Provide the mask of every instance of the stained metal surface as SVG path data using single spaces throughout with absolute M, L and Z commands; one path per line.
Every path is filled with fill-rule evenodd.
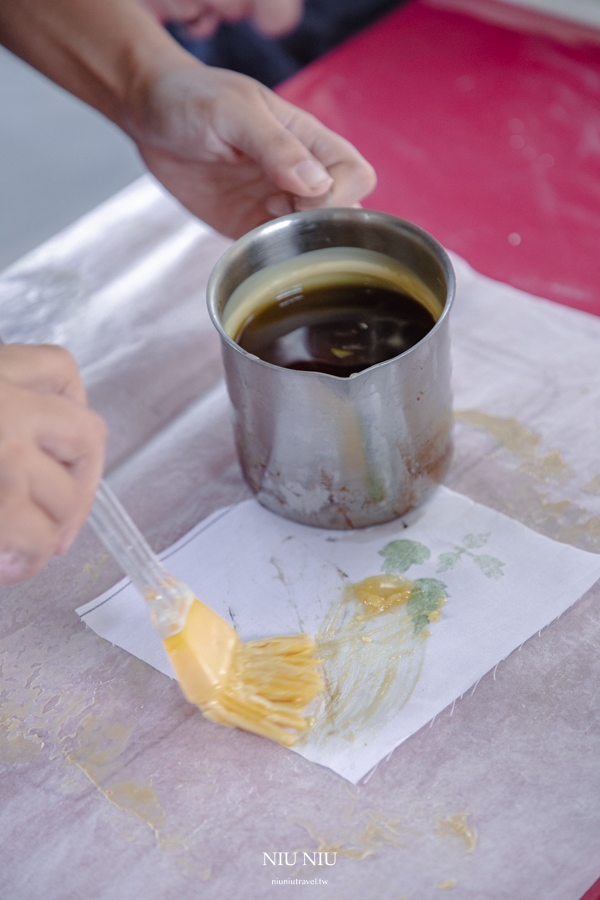
M 208 285 L 209 310 L 221 337 L 228 390 L 233 405 L 236 442 L 245 478 L 261 503 L 280 515 L 314 526 L 328 528 L 364 527 L 397 518 L 427 498 L 447 472 L 452 451 L 451 378 L 449 316 L 454 296 L 454 273 L 445 251 L 419 229 L 393 217 L 365 210 L 319 210 L 288 216 L 275 223 L 260 227 L 235 244 L 220 261 Z M 220 318 L 231 292 L 252 273 L 319 248 L 360 247 L 386 254 L 409 266 L 439 298 L 444 311 L 433 329 L 408 352 L 346 378 L 276 367 L 248 354 L 227 335 Z

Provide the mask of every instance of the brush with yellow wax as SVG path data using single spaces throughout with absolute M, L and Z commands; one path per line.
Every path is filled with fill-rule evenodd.
M 216 613 L 197 599 L 189 587 L 169 575 L 106 483 L 100 482 L 89 520 L 95 532 L 148 602 L 152 623 L 162 639 L 186 698 L 199 707 L 207 718 L 228 726 L 242 728 L 291 747 L 310 726 L 310 719 L 305 714 L 306 707 L 323 690 L 323 682 L 314 653 L 315 643 L 308 634 L 273 638 L 242 643 L 234 629 Z

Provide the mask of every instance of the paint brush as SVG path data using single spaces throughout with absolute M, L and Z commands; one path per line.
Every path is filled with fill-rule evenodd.
M 101 480 L 89 519 L 90 524 L 107 549 L 127 574 L 148 603 L 152 623 L 162 639 L 186 698 L 199 707 L 207 718 L 228 726 L 242 728 L 291 747 L 312 722 L 305 714 L 306 707 L 324 689 L 313 639 L 307 634 L 266 639 L 243 643 L 234 628 L 196 597 L 188 586 L 170 576 L 106 483 Z

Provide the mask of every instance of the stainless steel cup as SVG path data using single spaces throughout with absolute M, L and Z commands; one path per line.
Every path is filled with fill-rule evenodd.
M 356 528 L 384 522 L 399 516 L 421 503 L 442 479 L 448 467 L 452 450 L 452 427 L 448 317 L 454 296 L 455 280 L 451 262 L 442 247 L 421 228 L 393 216 L 368 210 L 327 208 L 292 214 L 258 227 L 237 241 L 218 261 L 208 284 L 208 309 L 221 338 L 227 384 L 233 407 L 237 449 L 245 477 L 261 504 L 280 515 L 310 525 L 327 528 Z M 229 336 L 223 325 L 223 311 L 234 290 L 257 271 L 318 249 L 331 247 L 362 248 L 384 254 L 405 265 L 435 296 L 443 308 L 434 328 L 410 350 L 348 378 L 275 366 L 247 353 Z

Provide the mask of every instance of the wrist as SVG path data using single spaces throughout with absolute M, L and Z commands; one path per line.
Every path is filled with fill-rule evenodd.
M 246 79 L 240 75 L 204 65 L 186 52 L 182 52 L 155 60 L 146 66 L 138 65 L 138 81 L 132 87 L 127 106 L 127 121 L 121 126 L 137 144 L 143 156 L 148 149 L 174 154 L 182 160 L 189 160 L 209 162 L 228 157 L 227 149 L 214 133 L 214 123 L 219 117 L 219 102 L 227 92 L 228 78 Z
M 122 95 L 119 126 L 139 145 L 150 144 L 159 146 L 172 140 L 172 123 L 177 117 L 177 108 L 186 102 L 190 91 L 186 89 L 186 83 L 197 79 L 199 71 L 207 68 L 181 48 L 164 32 L 164 44 L 161 37 L 160 44 L 142 43 L 133 48 L 128 64 Z

